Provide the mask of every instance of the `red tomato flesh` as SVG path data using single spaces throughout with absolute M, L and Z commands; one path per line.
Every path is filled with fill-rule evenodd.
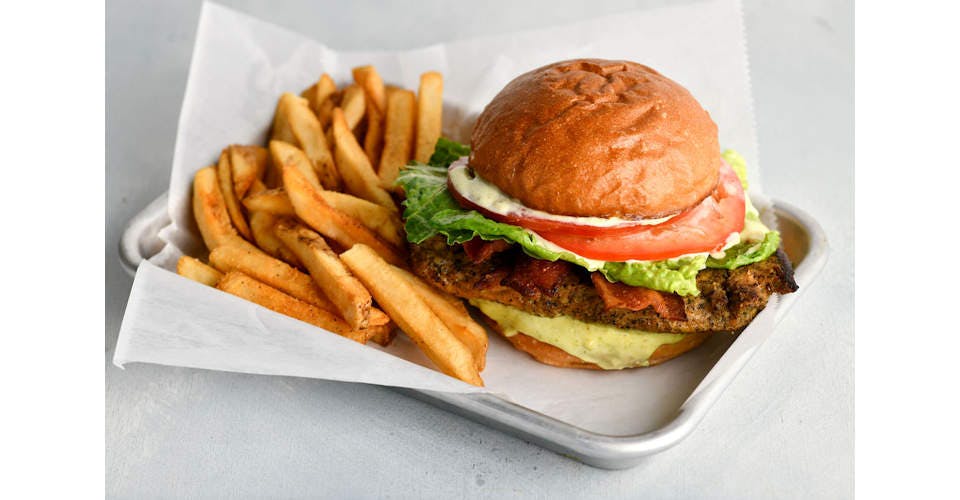
M 696 206 L 660 224 L 654 225 L 633 225 L 604 228 L 571 224 L 516 215 L 505 215 L 492 212 L 469 201 L 448 184 L 451 193 L 464 207 L 477 210 L 487 217 L 497 221 L 526 228 L 560 247 L 590 259 L 617 262 L 629 260 L 664 260 L 687 254 L 718 251 L 724 246 L 730 233 L 743 231 L 745 208 L 745 197 L 739 177 L 724 161 L 721 166 L 719 182 L 715 191 Z

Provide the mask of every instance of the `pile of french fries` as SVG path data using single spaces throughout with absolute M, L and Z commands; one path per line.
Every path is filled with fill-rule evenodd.
M 425 283 L 407 270 L 405 239 L 394 182 L 401 167 L 411 160 L 428 161 L 441 132 L 443 79 L 438 72 L 423 73 L 417 93 L 385 84 L 374 66 L 353 68 L 353 82 L 339 90 L 327 73 L 300 95 L 285 93 L 279 98 L 268 145 L 230 145 L 223 150 L 216 165 L 199 169 L 193 182 L 193 213 L 209 254 L 206 262 L 186 255 L 178 261 L 178 274 L 364 344 L 370 341 L 386 346 L 394 339 L 398 326 L 444 373 L 475 385 L 484 385 L 479 373 L 484 369 L 488 341 L 485 329 L 473 320 L 460 300 Z

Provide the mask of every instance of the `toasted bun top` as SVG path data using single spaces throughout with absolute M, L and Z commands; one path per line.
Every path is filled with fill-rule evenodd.
M 476 173 L 528 207 L 558 215 L 639 218 L 660 217 L 677 213 L 700 202 L 716 188 L 721 164 L 717 125 L 686 89 L 650 68 L 628 61 L 582 59 L 555 63 L 531 71 L 514 79 L 491 101 L 479 117 L 472 135 L 470 165 Z

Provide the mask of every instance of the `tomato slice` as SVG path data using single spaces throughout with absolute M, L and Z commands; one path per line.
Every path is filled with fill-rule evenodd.
M 492 219 L 527 228 L 560 247 L 590 259 L 616 262 L 630 260 L 663 260 L 687 254 L 717 251 L 723 247 L 731 233 L 743 231 L 745 208 L 745 197 L 740 180 L 730 166 L 723 162 L 721 167 L 719 182 L 715 191 L 698 205 L 660 224 L 607 228 L 601 228 L 558 223 L 544 225 L 535 220 L 536 229 L 523 217 L 496 214 L 470 203 L 452 189 L 454 196 L 467 207 L 477 209 Z
M 723 162 L 717 189 L 698 205 L 659 225 L 637 227 L 634 231 L 619 234 L 587 237 L 560 231 L 548 231 L 538 233 L 545 239 L 561 247 L 587 258 L 608 261 L 643 260 L 662 260 L 692 253 L 717 251 L 723 247 L 731 233 L 743 231 L 745 211 L 745 196 L 739 178 L 727 164 Z

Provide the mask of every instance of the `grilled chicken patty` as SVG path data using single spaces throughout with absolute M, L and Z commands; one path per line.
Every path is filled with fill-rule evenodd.
M 479 263 L 469 259 L 461 245 L 448 246 L 442 237 L 437 236 L 411 247 L 412 270 L 425 280 L 450 293 L 463 298 L 491 300 L 545 317 L 569 316 L 582 321 L 653 332 L 687 333 L 710 331 L 738 331 L 745 327 L 765 306 L 772 293 L 790 293 L 797 289 L 791 265 L 782 250 L 763 261 L 733 270 L 705 269 L 698 274 L 696 282 L 701 295 L 683 297 L 686 320 L 662 318 L 651 307 L 640 311 L 621 309 L 607 309 L 591 280 L 589 272 L 573 264 L 547 287 L 533 277 L 515 271 L 525 268 L 526 260 L 533 260 L 515 245 Z

